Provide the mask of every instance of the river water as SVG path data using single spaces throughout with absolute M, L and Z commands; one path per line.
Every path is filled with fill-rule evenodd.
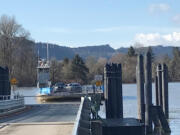
M 171 130 L 171 135 L 180 135 L 180 83 L 169 83 L 169 109 L 170 121 L 169 119 Z M 123 104 L 124 108 L 123 113 L 124 111 L 124 117 L 133 117 L 137 118 L 137 93 L 136 88 L 137 88 L 136 84 L 123 84 Z M 36 96 L 39 92 L 37 88 L 16 88 L 18 89 L 14 92 L 18 92 L 22 95 L 26 96 L 25 99 L 25 104 L 37 104 L 42 103 L 35 97 L 32 96 Z M 153 101 L 155 104 L 154 84 L 152 85 L 153 91 Z

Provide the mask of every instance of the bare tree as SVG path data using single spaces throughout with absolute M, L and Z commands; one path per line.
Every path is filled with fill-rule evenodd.
M 29 33 L 24 30 L 21 25 L 19 25 L 16 21 L 14 17 L 6 16 L 7 15 L 2 15 L 0 18 L 0 56 L 0 65 L 2 66 L 6 66 L 8 67 L 10 71 L 10 76 L 12 73 L 12 71 L 14 63 L 14 53 L 18 47 L 19 43 L 23 40 L 28 38 L 29 34 Z

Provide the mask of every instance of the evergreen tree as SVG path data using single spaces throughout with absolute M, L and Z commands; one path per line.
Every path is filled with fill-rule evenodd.
M 78 82 L 86 83 L 87 79 L 87 74 L 89 71 L 85 64 L 83 60 L 79 55 L 75 55 L 75 56 L 72 61 L 71 66 L 71 71 L 72 79 L 74 79 Z
M 130 47 L 128 50 L 128 56 L 131 57 L 136 56 L 134 48 L 131 46 Z
M 63 64 L 65 65 L 69 64 L 69 59 L 67 57 L 63 59 Z

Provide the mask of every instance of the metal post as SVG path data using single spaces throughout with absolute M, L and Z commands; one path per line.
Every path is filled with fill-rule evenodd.
M 151 56 L 150 52 L 148 52 L 145 57 L 145 119 L 146 133 L 152 133 L 152 116 L 151 112 L 152 102 L 152 75 L 151 60 Z
M 162 64 L 162 72 L 163 70 L 162 77 L 162 94 L 163 106 L 163 110 L 165 114 L 166 119 L 170 118 L 169 117 L 169 110 L 168 95 L 168 66 L 167 68 L 166 64 Z
M 143 56 L 141 55 L 139 55 L 137 61 L 136 73 L 137 81 L 137 92 L 138 108 L 138 119 L 139 119 L 144 123 L 145 118 L 145 114 L 144 109 L 145 111 L 144 107 L 145 109 L 144 105 L 145 107 L 144 98 L 144 73 L 143 60 Z

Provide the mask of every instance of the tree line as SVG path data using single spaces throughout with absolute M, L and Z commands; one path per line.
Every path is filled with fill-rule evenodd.
M 19 86 L 30 86 L 35 84 L 36 80 L 36 69 L 37 59 L 34 51 L 34 42 L 30 39 L 30 35 L 29 32 L 24 29 L 21 25 L 17 23 L 14 17 L 7 16 L 3 14 L 0 18 L 0 66 L 4 67 L 8 67 L 10 76 L 10 80 L 12 78 L 16 78 L 18 81 Z
M 148 50 L 152 55 L 152 67 L 153 79 L 156 73 L 156 67 L 158 63 L 166 63 L 169 69 L 169 81 L 180 81 L 180 51 L 178 47 L 173 47 L 173 57 L 169 57 L 168 55 L 160 56 L 155 56 L 151 48 L 151 47 L 146 48 L 138 47 L 140 48 L 131 46 L 129 49 L 127 54 L 122 53 L 118 53 L 114 54 L 111 58 L 107 59 L 102 57 L 98 58 L 93 56 L 89 56 L 85 59 L 81 58 L 78 54 L 73 57 L 73 59 L 64 58 L 64 61 L 59 61 L 54 58 L 50 59 L 50 79 L 53 84 L 57 82 L 63 82 L 67 83 L 74 82 L 78 82 L 82 84 L 90 84 L 94 83 L 94 75 L 103 75 L 104 71 L 104 65 L 107 63 L 122 63 L 122 69 L 123 77 L 122 79 L 124 83 L 136 83 L 136 69 L 137 55 L 141 53 L 141 54 L 145 54 Z M 36 76 L 37 78 L 37 71 L 36 69 L 38 61 L 38 57 L 35 51 L 35 45 L 34 41 L 30 37 L 30 33 L 17 23 L 14 17 L 11 17 L 4 15 L 0 17 L 0 66 L 7 67 L 9 68 L 10 78 L 17 78 L 19 86 L 35 86 L 37 81 Z

